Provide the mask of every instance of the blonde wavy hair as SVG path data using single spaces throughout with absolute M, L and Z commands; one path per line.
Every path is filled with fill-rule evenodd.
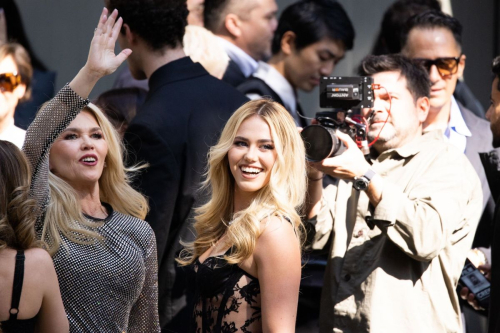
M 306 178 L 305 150 L 304 145 L 291 115 L 279 104 L 267 99 L 261 99 L 248 102 L 241 107 L 231 116 L 223 130 L 218 143 L 210 149 L 208 156 L 208 168 L 202 189 L 208 189 L 211 195 L 209 202 L 195 210 L 196 214 L 194 228 L 197 235 L 193 243 L 181 243 L 185 246 L 177 260 L 182 266 L 192 264 L 197 258 L 211 247 L 225 234 L 228 245 L 232 246 L 231 254 L 224 257 L 229 264 L 238 264 L 248 258 L 254 251 L 257 239 L 260 235 L 260 222 L 271 216 L 289 219 L 300 239 L 303 234 L 303 227 L 299 213 L 302 208 L 305 196 L 307 183 Z M 277 156 L 271 172 L 270 181 L 257 194 L 249 207 L 233 215 L 234 186 L 235 182 L 229 168 L 227 153 L 232 146 L 238 130 L 242 123 L 247 119 L 256 115 L 260 117 L 269 125 Z
M 108 146 L 108 151 L 105 161 L 106 165 L 99 180 L 100 200 L 109 204 L 117 211 L 123 214 L 130 215 L 141 219 L 145 218 L 149 208 L 146 198 L 130 186 L 131 175 L 145 166 L 134 166 L 126 169 L 123 162 L 124 147 L 116 130 L 98 107 L 90 103 L 82 112 L 90 112 L 97 120 Z M 97 225 L 88 221 L 83 215 L 76 191 L 64 180 L 53 173 L 49 172 L 50 201 L 47 209 L 42 231 L 42 240 L 47 242 L 50 255 L 55 254 L 61 245 L 61 235 L 73 242 L 81 244 L 91 244 L 100 238 L 92 229 Z
M 36 240 L 34 227 L 36 219 L 36 202 L 29 197 L 30 181 L 31 174 L 29 165 L 25 156 L 15 145 L 9 142 L 0 140 L 0 250 L 7 247 L 17 249 L 26 249 L 34 247 L 41 247 L 43 243 Z

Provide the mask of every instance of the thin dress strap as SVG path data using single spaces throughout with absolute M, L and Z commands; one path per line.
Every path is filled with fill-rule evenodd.
M 9 321 L 17 320 L 19 310 L 19 306 L 22 289 L 24 277 L 24 268 L 25 256 L 23 250 L 18 250 L 16 257 L 15 270 L 14 277 L 12 298 L 11 305 Z

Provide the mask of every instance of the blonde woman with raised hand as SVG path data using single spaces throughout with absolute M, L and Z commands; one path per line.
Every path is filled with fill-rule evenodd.
M 40 111 L 27 132 L 24 150 L 32 167 L 32 179 L 31 192 L 41 210 L 36 229 L 38 234 L 48 245 L 58 277 L 63 301 L 68 317 L 71 332 L 159 332 L 157 304 L 157 270 L 156 247 L 154 233 L 147 223 L 141 220 L 146 214 L 148 207 L 145 198 L 128 184 L 128 172 L 123 165 L 120 141 L 114 128 L 98 108 L 90 104 L 87 98 L 98 79 L 113 72 L 132 53 L 128 48 L 115 55 L 114 48 L 122 23 L 115 10 L 108 18 L 107 8 L 103 10 L 92 40 L 87 62 L 73 80 L 67 85 Z
M 294 332 L 301 271 L 301 221 L 298 212 L 303 203 L 306 184 L 304 145 L 289 113 L 277 103 L 264 99 L 246 103 L 233 114 L 226 125 L 217 144 L 210 149 L 207 176 L 205 187 L 211 190 L 211 198 L 208 203 L 197 209 L 194 226 L 197 236 L 194 242 L 186 245 L 178 261 L 182 265 L 192 265 L 196 276 L 194 285 L 195 303 L 190 332 Z

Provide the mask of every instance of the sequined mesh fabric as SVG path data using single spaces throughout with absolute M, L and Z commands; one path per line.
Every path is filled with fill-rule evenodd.
M 201 264 L 197 259 L 194 265 L 196 295 L 191 332 L 202 333 L 221 333 L 250 332 L 255 333 L 262 332 L 260 287 L 258 279 L 248 274 L 237 265 L 228 264 L 223 257 L 209 257 Z
M 58 277 L 63 301 L 70 325 L 70 332 L 160 332 L 157 305 L 158 301 L 156 241 L 152 229 L 142 220 L 113 211 L 112 206 L 106 205 L 109 215 L 105 220 L 89 219 L 97 225 L 92 230 L 103 238 L 91 244 L 78 244 L 70 241 L 63 236 L 61 245 L 57 253 L 53 256 L 54 264 Z M 54 141 L 88 102 L 73 92 L 69 86 L 65 86 L 38 115 L 28 130 L 23 149 L 27 156 L 32 168 L 32 178 L 31 193 L 42 209 L 37 222 L 37 232 L 40 236 L 45 210 L 50 201 L 48 181 L 49 163 L 49 150 Z

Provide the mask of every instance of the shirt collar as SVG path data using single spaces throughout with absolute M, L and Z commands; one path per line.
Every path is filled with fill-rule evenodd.
M 434 131 L 424 132 L 423 135 L 402 147 L 397 148 L 388 150 L 380 154 L 379 157 L 385 155 L 389 155 L 395 153 L 404 158 L 407 158 L 414 155 L 418 154 L 421 150 L 424 145 L 422 143 L 427 141 L 434 140 L 443 141 L 443 135 L 441 130 L 432 130 Z
M 216 36 L 221 42 L 222 46 L 232 61 L 234 61 L 239 67 L 245 77 L 249 77 L 253 73 L 255 72 L 258 66 L 258 62 L 255 60 L 240 48 L 223 38 Z
M 286 109 L 295 114 L 297 104 L 295 92 L 293 88 L 289 82 L 281 73 L 272 66 L 264 62 L 259 61 L 259 66 L 253 76 L 258 78 L 262 80 L 280 97 L 283 102 Z
M 458 103 L 452 95 L 451 99 L 451 103 L 450 120 L 446 129 L 445 134 L 449 139 L 450 135 L 450 130 L 452 130 L 463 136 L 469 137 L 472 135 L 466 124 L 462 115 Z

